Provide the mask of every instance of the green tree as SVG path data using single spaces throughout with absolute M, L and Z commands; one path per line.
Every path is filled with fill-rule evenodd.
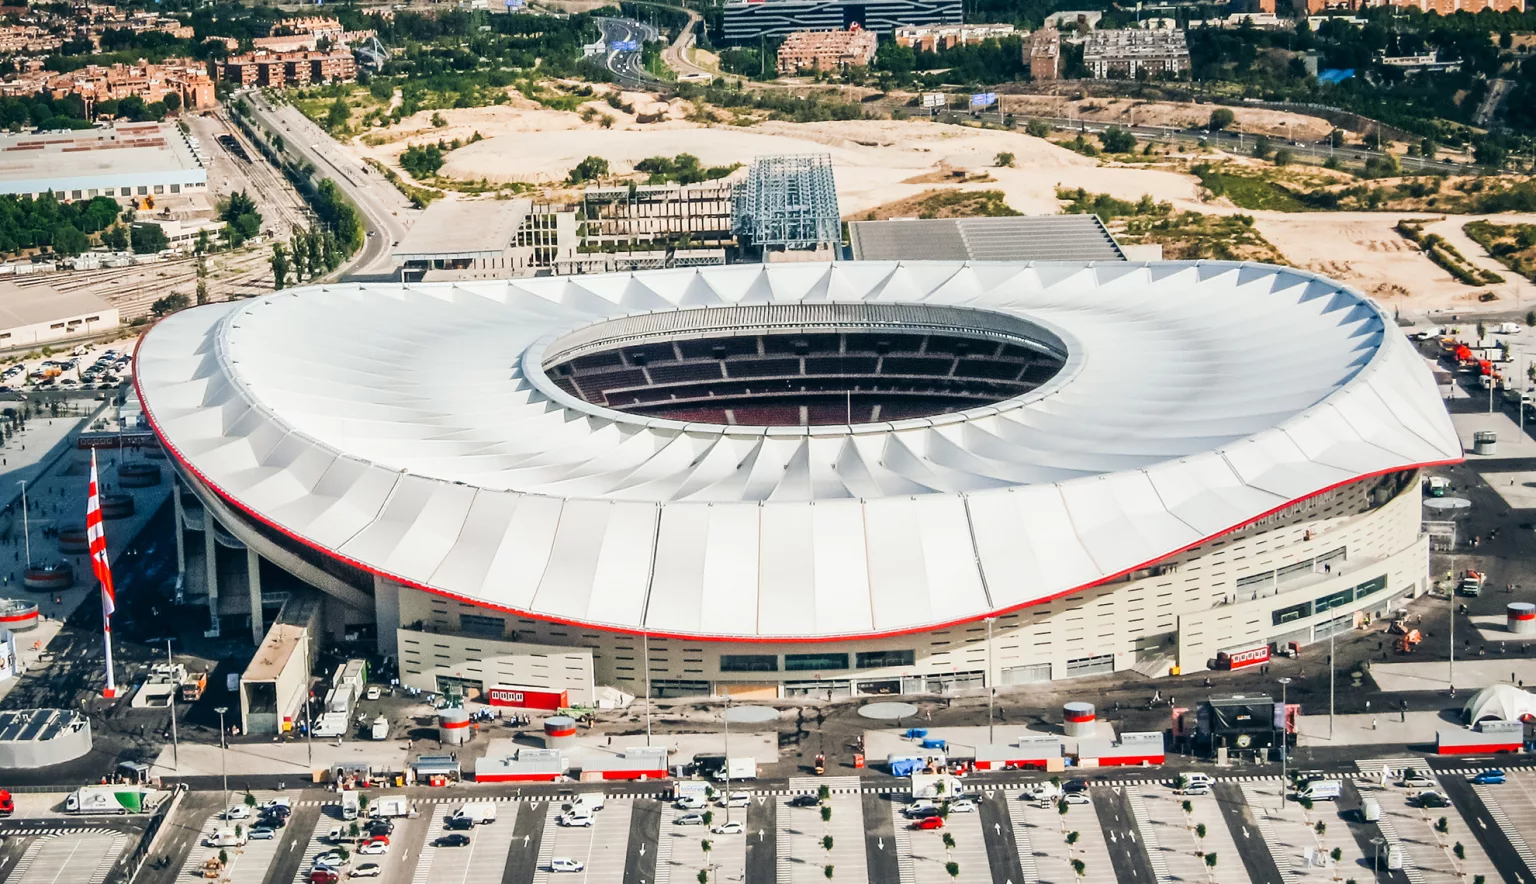
M 133 252 L 140 254 L 146 254 L 157 253 L 166 249 L 169 244 L 167 237 L 158 224 L 134 224 L 129 235 Z
M 168 315 L 188 306 L 188 296 L 178 293 L 172 293 L 154 301 L 151 306 L 151 313 L 158 318 Z
M 1198 823 L 1195 828 L 1195 833 L 1198 839 L 1202 841 L 1206 837 L 1208 829 L 1204 823 Z
M 1341 848 L 1335 846 L 1329 854 L 1336 866 L 1342 860 L 1343 852 Z
M 945 869 L 946 871 L 952 879 L 957 878 L 960 872 L 960 868 L 958 863 L 954 861 L 950 861 L 945 863 Z
M 951 832 L 946 831 L 942 833 L 941 841 L 947 851 L 952 851 L 955 846 L 955 840 Z
M 1212 869 L 1216 868 L 1217 864 L 1217 855 L 1215 852 L 1205 853 L 1204 858 L 1205 864 Z
M 282 243 L 273 242 L 272 247 L 272 255 L 270 259 L 270 263 L 274 278 L 274 290 L 280 290 L 286 287 L 289 264 L 287 256 Z
M 1255 137 L 1252 152 L 1254 157 L 1261 159 L 1268 158 L 1271 152 L 1271 142 L 1267 135 L 1260 134 Z
M 1436 831 L 1443 833 L 1448 831 L 1448 818 L 1443 816 L 1436 820 L 1434 827 Z
M 1330 145 L 1334 148 L 1339 148 L 1344 146 L 1345 142 L 1345 134 L 1343 130 L 1335 128 L 1329 135 Z
M 1212 131 L 1220 131 L 1225 129 L 1232 125 L 1235 120 L 1235 116 L 1231 110 L 1226 108 L 1216 108 L 1210 115 L 1208 123 L 1208 128 Z
M 833 849 L 834 843 L 833 835 L 825 835 L 821 840 L 821 845 L 823 849 L 829 852 Z
M 698 873 L 696 877 L 698 884 L 708 884 L 709 878 L 709 872 L 705 869 L 701 869 Z
M 1453 845 L 1453 852 L 1458 860 L 1465 860 L 1465 846 L 1459 841 Z
M 1137 142 L 1133 134 L 1124 128 L 1111 126 L 1100 134 L 1100 141 L 1105 151 L 1111 153 L 1125 153 L 1134 150 Z
M 588 156 L 575 166 L 568 175 L 568 182 L 572 185 L 579 185 L 591 181 L 596 181 L 608 175 L 610 170 L 608 161 L 602 157 Z
M 820 809 L 820 815 L 823 822 L 829 822 L 832 816 L 832 807 L 823 805 Z
M 433 112 L 430 122 L 434 128 L 443 128 L 448 125 L 448 121 L 438 112 Z
M 1045 138 L 1051 134 L 1052 128 L 1050 124 L 1042 120 L 1030 120 L 1026 125 L 1025 130 L 1028 135 L 1038 138 Z
M 834 876 L 834 866 L 829 864 L 824 866 L 823 872 L 825 877 L 830 881 Z
M 350 110 L 345 98 L 337 97 L 328 110 L 326 121 L 327 128 L 334 133 L 342 132 L 346 127 L 350 117 Z
M 182 104 L 182 98 L 178 93 L 172 92 L 168 92 L 162 100 L 167 112 L 174 115 L 180 111 Z
M 1273 161 L 1276 166 L 1287 166 L 1293 161 L 1294 157 L 1293 153 L 1288 149 L 1281 149 L 1276 151 L 1274 156 Z
M 301 282 L 309 276 L 308 251 L 305 242 L 305 234 L 301 228 L 294 226 L 291 232 L 290 244 L 293 272 L 296 280 Z
M 818 802 L 824 803 L 830 799 L 830 788 L 824 784 L 818 786 L 817 793 Z
M 1080 840 L 1081 836 L 1079 831 L 1073 830 L 1075 831 L 1068 832 L 1065 838 L 1067 844 L 1074 845 Z
M 52 233 L 52 248 L 56 254 L 67 257 L 73 257 L 86 251 L 89 247 L 89 238 L 71 223 L 66 222 L 55 228 Z
M 1081 878 L 1085 875 L 1086 865 L 1082 859 L 1073 859 L 1071 862 L 1071 866 L 1075 875 L 1079 878 Z
M 108 248 L 117 251 L 122 251 L 129 248 L 129 236 L 127 228 L 123 225 L 116 224 L 102 232 L 101 236 L 102 244 Z

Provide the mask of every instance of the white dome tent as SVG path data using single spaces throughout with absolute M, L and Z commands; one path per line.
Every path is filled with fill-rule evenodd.
M 1486 720 L 1492 720 L 1512 722 L 1525 720 L 1529 716 L 1536 716 L 1536 695 L 1510 684 L 1497 684 L 1479 690 L 1467 702 L 1464 709 L 1468 726 L 1475 726 Z

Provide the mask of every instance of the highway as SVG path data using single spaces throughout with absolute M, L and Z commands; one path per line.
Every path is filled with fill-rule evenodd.
M 602 30 L 602 38 L 606 48 L 602 64 L 622 86 L 630 88 L 649 88 L 665 84 L 644 70 L 641 51 L 636 50 L 617 50 L 613 48 L 616 43 L 631 42 L 640 45 L 659 38 L 659 33 L 653 26 L 628 19 L 600 18 L 598 22 Z
M 252 117 L 263 126 L 282 135 L 288 150 L 295 151 L 314 165 L 319 176 L 332 178 L 358 209 L 365 227 L 372 234 L 366 238 L 363 248 L 346 269 L 343 279 L 387 279 L 396 276 L 389 248 L 402 237 L 418 213 L 407 198 L 379 174 L 345 152 L 327 133 L 292 106 L 272 104 L 261 92 L 252 90 L 243 94 L 251 108 Z

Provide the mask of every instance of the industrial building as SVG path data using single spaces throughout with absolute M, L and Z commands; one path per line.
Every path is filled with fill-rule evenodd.
M 755 41 L 763 37 L 782 36 L 797 31 L 847 30 L 854 25 L 881 35 L 892 35 L 898 27 L 910 26 L 958 25 L 964 22 L 962 0 L 824 0 L 738 0 L 724 5 L 722 36 L 724 41 L 734 43 Z
M 119 310 L 102 299 L 85 291 L 60 291 L 46 284 L 29 281 L 24 285 L 4 279 L 0 284 L 0 350 L 26 348 L 75 337 L 111 331 L 120 325 Z
M 208 173 L 186 136 L 173 125 L 157 123 L 119 123 L 112 126 L 80 130 L 0 135 L 0 193 L 39 197 L 49 192 L 62 202 L 106 196 L 126 201 L 144 197 L 206 191 Z
M 578 217 L 582 252 L 599 252 L 617 249 L 632 250 L 672 246 L 691 247 L 717 247 L 734 243 L 733 222 L 733 184 L 726 179 L 687 185 L 670 184 L 590 187 L 583 191 Z
M 951 219 L 906 219 L 849 222 L 850 251 L 854 260 L 1064 261 L 1125 261 L 1127 256 L 1096 214 L 1077 215 L 986 217 Z
M 528 199 L 492 200 L 449 200 L 432 202 L 392 250 L 392 258 L 412 280 L 488 279 L 533 275 L 575 255 L 578 243 L 577 212 Z
M 464 693 L 564 691 L 579 705 L 607 687 L 638 695 L 832 696 L 1016 684 L 1132 670 L 1148 676 L 1205 669 L 1217 657 L 1324 640 L 1427 591 L 1428 541 L 1421 524 L 1420 468 L 1460 461 L 1461 447 L 1427 367 L 1381 308 L 1356 291 L 1305 270 L 1235 262 L 854 262 L 745 265 L 455 284 L 330 284 L 184 310 L 158 322 L 140 342 L 135 380 L 147 419 L 177 469 L 178 560 L 189 588 L 200 581 L 216 623 L 264 633 L 269 598 L 304 588 L 324 596 L 323 639 L 370 643 L 396 660 L 403 685 Z

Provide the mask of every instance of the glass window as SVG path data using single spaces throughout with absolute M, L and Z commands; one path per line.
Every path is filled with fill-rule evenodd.
M 786 671 L 802 671 L 839 670 L 849 668 L 849 656 L 845 653 L 819 653 L 815 654 L 785 654 L 784 667 Z
M 1320 598 L 1316 600 L 1314 610 L 1319 613 L 1349 603 L 1354 597 L 1353 589 L 1345 589 Z
M 1106 674 L 1114 672 L 1114 654 L 1106 654 L 1083 658 L 1069 659 L 1066 663 L 1066 670 L 1065 677 L 1069 678 L 1100 674 Z
M 1358 585 L 1354 589 L 1354 598 L 1359 599 L 1367 596 L 1384 589 L 1387 587 L 1387 578 L 1385 574 L 1366 582 Z
M 723 672 L 778 672 L 778 661 L 776 655 L 720 655 L 719 669 Z
M 1275 578 L 1275 572 L 1269 571 L 1259 573 L 1240 578 L 1236 582 L 1236 586 L 1240 589 L 1252 587 L 1256 585 L 1269 583 Z
M 1301 619 L 1310 616 L 1312 612 L 1312 602 L 1306 602 L 1274 611 L 1272 615 L 1272 625 L 1279 625 Z
M 862 652 L 856 653 L 856 664 L 858 668 L 875 668 L 901 666 L 910 666 L 915 664 L 915 650 L 892 650 L 890 651 Z
M 463 632 L 476 635 L 499 638 L 505 634 L 505 618 L 465 613 L 460 615 L 460 628 Z

